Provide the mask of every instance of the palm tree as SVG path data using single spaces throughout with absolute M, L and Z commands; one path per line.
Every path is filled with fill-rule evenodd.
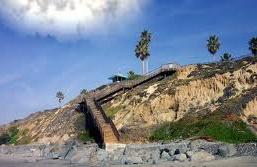
M 229 53 L 224 53 L 222 57 L 221 58 L 222 61 L 225 62 L 230 61 L 232 59 L 232 55 Z
M 61 102 L 64 98 L 64 94 L 60 91 L 59 90 L 56 94 L 56 98 L 58 99 L 59 103 L 60 105 L 61 103 Z
M 128 72 L 128 76 L 134 76 L 135 74 L 135 72 L 131 70 L 131 71 Z
M 135 50 L 135 54 L 138 59 L 139 57 L 142 62 L 142 67 L 143 75 L 147 73 L 148 71 L 148 61 L 147 63 L 148 58 L 150 55 L 150 50 L 149 46 L 150 48 L 151 37 L 151 33 L 146 30 L 144 30 L 141 34 L 141 38 L 137 45 Z
M 257 56 L 257 37 L 253 37 L 249 42 L 249 51 L 250 49 L 253 55 L 254 53 L 254 56 Z
M 207 41 L 207 45 L 208 51 L 213 55 L 213 59 L 214 61 L 214 57 L 217 52 L 219 49 L 221 44 L 218 37 L 216 35 L 212 35 Z
M 85 89 L 82 89 L 80 93 L 82 95 L 84 95 L 88 93 L 89 92 Z

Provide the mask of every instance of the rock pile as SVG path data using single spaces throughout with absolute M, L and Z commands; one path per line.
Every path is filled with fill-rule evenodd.
M 160 162 L 167 161 L 186 162 L 190 161 L 197 162 L 205 162 L 226 157 L 239 156 L 257 156 L 257 143 L 241 144 L 236 145 L 232 144 L 227 144 L 215 142 L 208 142 L 204 140 L 187 141 L 189 140 L 175 142 L 165 143 L 139 144 L 130 144 L 126 145 L 122 148 L 118 148 L 110 151 L 99 148 L 97 144 L 89 144 L 85 145 L 72 140 L 63 145 L 38 145 L 16 146 L 9 147 L 5 146 L 0 146 L 0 154 L 9 154 L 36 157 L 44 157 L 52 159 L 65 159 L 75 163 L 95 165 L 113 165 L 136 164 L 156 164 Z

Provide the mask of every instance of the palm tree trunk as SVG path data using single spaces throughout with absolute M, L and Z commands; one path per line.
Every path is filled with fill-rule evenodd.
M 148 74 L 148 59 L 146 59 L 146 74 Z
M 144 75 L 145 71 L 145 63 L 143 59 L 142 61 L 142 75 Z

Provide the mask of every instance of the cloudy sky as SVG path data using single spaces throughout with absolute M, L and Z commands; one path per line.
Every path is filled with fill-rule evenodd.
M 149 69 L 154 69 L 163 63 L 174 62 L 181 64 L 186 64 L 209 61 L 211 59 L 206 49 L 206 39 L 213 34 L 218 34 L 222 44 L 219 55 L 230 51 L 235 57 L 249 53 L 247 43 L 250 38 L 257 35 L 257 15 L 256 11 L 257 1 L 253 0 L 159 0 L 41 0 L 0 0 L 0 7 L 0 125 L 16 119 L 23 118 L 31 113 L 58 106 L 55 95 L 58 90 L 63 91 L 66 96 L 65 103 L 78 95 L 81 89 L 92 89 L 110 81 L 106 80 L 113 73 L 126 73 L 131 70 L 141 73 L 141 62 L 135 58 L 134 53 L 135 46 L 141 31 L 147 29 L 152 32 L 151 56 L 149 62 Z

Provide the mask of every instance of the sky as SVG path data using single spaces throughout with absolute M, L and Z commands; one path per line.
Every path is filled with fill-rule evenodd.
M 206 48 L 206 41 L 210 35 L 217 34 L 221 42 L 221 47 L 217 54 L 217 58 L 227 51 L 235 57 L 250 53 L 248 49 L 248 42 L 252 37 L 257 36 L 257 23 L 256 0 L 133 0 L 54 0 L 50 1 L 44 0 L 0 0 L 0 124 L 4 124 L 17 119 L 23 118 L 35 112 L 58 107 L 58 102 L 55 96 L 57 91 L 61 91 L 66 95 L 63 104 L 76 97 L 82 89 L 90 90 L 110 82 L 107 78 L 116 73 L 126 73 L 131 70 L 141 73 L 141 61 L 135 57 L 134 51 L 142 30 L 147 29 L 152 33 L 151 52 L 149 60 L 149 70 L 154 69 L 165 63 L 173 62 L 183 65 L 210 61 L 211 57 Z

